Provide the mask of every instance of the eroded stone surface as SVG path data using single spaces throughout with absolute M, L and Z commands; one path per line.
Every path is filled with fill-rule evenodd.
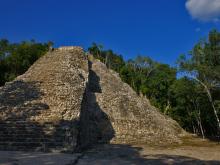
M 81 104 L 86 85 L 88 74 L 88 65 L 87 60 L 82 49 L 74 46 L 71 50 L 58 50 L 48 53 L 37 61 L 26 73 L 16 78 L 16 80 L 6 84 L 0 91 L 0 147 L 2 144 L 2 149 L 13 149 L 17 150 L 22 149 L 49 150 L 47 149 L 72 150 L 76 147 L 78 132 L 78 122 L 81 108 Z
M 164 144 L 179 143 L 181 142 L 179 138 L 184 132 L 176 122 L 170 118 L 161 114 L 155 107 L 151 106 L 149 102 L 146 98 L 140 97 L 125 83 L 121 80 L 118 74 L 111 70 L 108 70 L 105 65 L 97 60 L 90 61 L 89 84 L 87 87 L 86 104 L 85 110 L 81 114 L 81 137 L 82 145 L 89 141 L 97 141 L 103 143 L 108 142 L 122 144 L 140 143 L 149 144 Z

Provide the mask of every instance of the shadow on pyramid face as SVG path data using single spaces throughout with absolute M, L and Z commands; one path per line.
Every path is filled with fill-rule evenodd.
M 38 123 L 30 120 L 31 117 L 37 115 L 41 113 L 41 111 L 49 109 L 49 105 L 39 102 L 33 102 L 41 98 L 43 94 L 36 85 L 38 82 L 13 81 L 7 85 L 1 90 L 0 97 L 0 114 L 1 112 L 0 119 L 0 149 L 9 150 L 32 150 L 40 146 L 40 141 L 42 141 L 44 134 L 42 126 Z
M 90 92 L 95 93 L 102 93 L 102 91 L 100 83 L 100 78 L 92 69 L 92 62 L 90 61 L 88 61 L 89 75 L 88 77 L 87 90 L 89 89 Z
M 100 83 L 100 79 L 98 75 L 92 70 L 89 71 L 89 76 L 88 87 L 91 92 L 96 93 L 102 93 L 102 91 L 99 81 Z
M 19 81 L 15 81 L 4 87 L 0 94 L 0 109 L 1 113 L 5 113 L 5 117 L 7 117 L 7 119 L 13 118 L 17 118 L 19 117 L 24 119 L 24 120 L 34 115 L 40 114 L 42 109 L 43 110 L 49 109 L 49 105 L 39 102 L 33 102 L 31 101 L 39 100 L 43 94 L 37 86 L 38 83 L 41 83 L 39 82 L 29 82 Z
M 45 151 L 49 151 L 52 149 L 56 149 L 61 151 L 69 147 L 65 146 L 71 146 L 73 140 L 70 138 L 72 133 L 78 133 L 77 131 L 73 132 L 72 127 L 76 127 L 78 124 L 78 120 L 66 121 L 62 120 L 54 122 L 48 122 L 44 121 L 43 123 L 35 120 L 35 117 L 39 115 L 44 111 L 46 111 L 51 108 L 45 103 L 41 103 L 41 98 L 44 94 L 40 90 L 38 86 L 39 82 L 35 82 L 13 81 L 0 91 L 0 150 L 18 150 Z M 68 149 L 73 150 L 73 147 Z M 44 116 L 45 118 L 48 116 Z
M 78 143 L 79 148 L 84 149 L 97 144 L 108 144 L 115 136 L 115 132 L 108 115 L 102 110 L 97 101 L 96 94 L 98 93 L 102 93 L 102 89 L 100 83 L 100 77 L 91 69 L 92 67 L 92 62 L 89 61 L 89 75 L 88 80 L 84 94 L 83 99 L 81 106 L 80 121 L 80 133 Z

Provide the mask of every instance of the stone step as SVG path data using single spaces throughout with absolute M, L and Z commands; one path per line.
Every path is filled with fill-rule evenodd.
M 58 138 L 63 138 L 67 136 L 67 134 L 54 133 L 45 135 L 45 133 L 36 133 L 38 132 L 34 133 L 29 133 L 31 132 L 27 133 L 28 132 L 18 134 L 17 132 L 17 134 L 13 133 L 7 133 L 9 132 L 5 133 L 1 133 L 0 131 L 0 136 L 3 137 L 9 137 L 7 138 L 14 137 L 28 138 L 32 138 L 37 137 L 35 138 L 44 137 L 49 138 L 54 136 Z
M 29 133 L 18 134 L 12 133 L 4 134 L 0 133 L 0 136 L 3 138 L 17 137 L 26 138 L 35 138 L 33 137 L 40 138 L 38 137 L 42 138 L 42 137 L 46 138 L 50 138 L 54 136 L 58 138 L 63 138 L 69 135 L 65 134 L 61 134 L 57 133 L 48 135 L 45 135 L 45 133 L 31 133 L 27 134 Z
M 45 142 L 58 143 L 62 143 L 62 140 L 64 139 L 54 139 L 50 138 L 52 139 L 45 138 L 41 137 L 43 138 L 38 137 L 40 138 L 18 138 L 14 137 L 6 138 L 0 137 L 0 143 L 4 143 L 17 142 Z
M 44 125 L 48 126 L 53 125 L 54 126 L 59 125 L 59 123 L 55 123 L 49 122 L 40 123 L 32 121 L 17 120 L 9 120 L 1 121 L 0 119 L 0 125 L 13 124 L 19 124 L 23 125 L 21 124 L 26 125 L 35 125 L 44 126 Z
M 42 134 L 56 134 L 54 133 L 65 134 L 66 132 L 70 132 L 68 131 L 66 131 L 62 129 L 58 130 L 46 129 L 0 129 L 0 134 L 13 135 L 13 134 L 17 135 L 28 134 L 35 134 L 33 135 Z
M 11 142 L 0 142 L 0 146 L 6 145 L 9 146 L 24 146 L 29 147 L 27 146 L 31 147 L 44 146 L 62 146 L 63 144 L 63 142 L 23 142 L 11 141 L 13 142 L 9 141 Z
M 2 123 L 1 125 L 0 123 L 0 128 L 8 128 L 6 127 L 11 128 L 62 128 L 62 126 L 50 124 L 46 124 L 42 125 L 34 124 L 30 123 L 32 124 L 26 123 Z
M 33 116 L 29 114 L 29 115 L 24 116 L 20 117 L 10 118 L 4 119 L 0 119 L 0 123 L 9 122 L 31 122 L 29 123 L 34 122 L 36 121 L 32 120 L 26 120 L 30 118 L 29 117 Z M 43 116 L 44 114 L 44 119 L 50 119 L 52 118 L 46 116 L 54 116 L 54 112 L 49 112 L 51 113 L 44 113 Z M 52 122 L 47 122 L 50 123 L 52 124 Z M 43 120 L 45 121 L 47 120 Z
M 2 123 L 4 122 L 0 122 L 0 126 L 9 125 L 26 125 L 41 126 L 59 126 L 59 124 L 51 123 L 45 123 L 41 124 L 32 122 L 21 122 L 23 121 L 15 122 L 8 121 L 6 122 Z
M 15 130 L 32 130 L 36 131 L 40 130 L 38 131 L 43 130 L 52 130 L 54 129 L 59 130 L 61 131 L 65 129 L 63 129 L 60 127 L 61 128 L 52 127 L 48 127 L 34 126 L 27 126 L 29 125 L 25 126 L 23 125 L 9 126 L 3 126 L 3 128 L 0 124 L 0 131 L 3 130 L 1 131 L 9 130 L 10 130 L 10 129 L 14 131 Z
M 34 128 L 32 129 L 37 128 L 50 128 L 55 127 L 53 125 L 49 126 L 44 126 L 46 125 L 40 126 L 42 125 L 38 125 L 30 124 L 32 125 L 26 124 L 0 124 L 0 128 L 13 128 L 11 129 L 16 128 Z
M 35 140 L 39 139 L 51 141 L 62 141 L 64 138 L 64 136 L 58 136 L 60 137 L 56 136 L 57 137 L 46 135 L 42 136 L 40 133 L 38 136 L 30 134 L 29 135 L 25 134 L 24 134 L 20 136 L 19 134 L 19 136 L 15 134 L 14 135 L 10 136 L 12 135 L 0 135 L 0 142 L 4 140 L 9 140 L 7 141 L 14 140 L 19 139 L 17 140 L 28 139 L 26 140 L 30 139 L 31 141 L 31 139 Z
M 0 138 L 0 143 L 2 140 L 13 139 L 18 139 L 16 138 L 21 139 L 56 139 L 57 141 L 61 141 L 65 139 L 66 136 L 69 136 L 65 134 L 61 135 L 57 134 L 50 135 L 38 134 L 4 134 L 2 135 L 1 133 Z
M 11 143 L 1 143 L 0 141 L 0 150 L 4 150 L 17 151 L 43 151 L 56 150 L 60 150 L 64 148 L 64 145 L 61 143 L 21 143 L 17 142 Z
M 32 135 L 49 134 L 47 135 L 54 134 L 60 134 L 61 137 L 63 133 L 64 135 L 66 132 L 70 132 L 62 129 L 58 130 L 46 129 L 0 129 L 0 134 L 5 135 L 30 135 L 28 134 Z
M 32 129 L 37 128 L 55 128 L 59 129 L 63 129 L 67 128 L 65 126 L 67 125 L 54 125 L 50 124 L 44 125 L 40 125 L 36 124 L 38 125 L 32 124 L 26 124 L 22 123 L 24 124 L 0 124 L 0 128 L 8 128 L 6 127 L 10 128 L 14 128 L 12 127 L 17 128 L 34 128 Z

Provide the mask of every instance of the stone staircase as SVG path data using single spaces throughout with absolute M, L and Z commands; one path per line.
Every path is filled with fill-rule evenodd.
M 35 123 L 27 121 L 21 118 L 11 118 L 0 122 L 0 150 L 25 150 L 44 151 L 61 150 L 67 146 L 64 145 L 68 145 L 68 141 L 65 136 L 68 130 L 59 125 L 55 125 L 54 123 L 45 123 L 42 125 L 38 124 L 40 123 Z M 65 138 L 65 143 L 64 141 Z

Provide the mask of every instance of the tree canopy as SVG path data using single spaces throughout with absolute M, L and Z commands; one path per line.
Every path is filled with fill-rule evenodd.
M 12 80 L 19 75 L 23 74 L 34 62 L 48 51 L 52 43 L 51 42 L 45 43 L 38 43 L 33 40 L 31 41 L 24 41 L 20 43 L 11 43 L 7 40 L 5 39 L 1 39 L 0 42 L 0 86 L 5 84 L 4 83 Z

